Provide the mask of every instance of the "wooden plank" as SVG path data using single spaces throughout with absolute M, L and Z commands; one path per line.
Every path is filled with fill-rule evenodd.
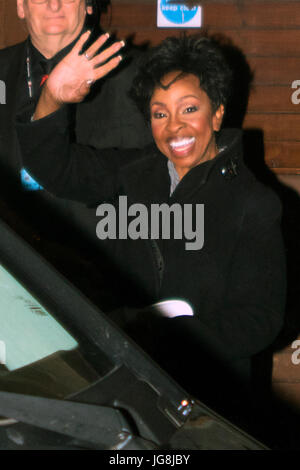
M 5 5 L 4 0 L 0 0 L 0 48 L 1 48 L 5 47 L 4 30 L 4 26 L 5 10 Z
M 255 84 L 276 85 L 286 85 L 290 86 L 293 81 L 300 78 L 300 58 L 274 57 L 267 57 L 263 58 L 259 57 L 248 57 L 247 60 L 254 73 Z
M 226 36 L 232 39 L 234 45 L 238 46 L 247 55 L 251 55 L 261 57 L 300 57 L 300 29 L 282 30 L 244 30 L 240 31 L 228 30 L 226 32 Z M 218 33 L 218 31 L 212 31 L 212 33 Z
M 133 32 L 131 28 L 120 27 L 115 29 L 113 27 L 109 30 L 113 33 L 116 33 L 117 37 L 127 40 L 131 38 L 133 43 L 133 44 L 140 45 L 147 44 L 152 45 L 156 45 L 164 39 L 169 36 L 179 36 L 182 32 L 178 29 L 171 28 L 159 29 L 154 29 L 150 26 L 146 29 L 139 31 Z
M 299 2 L 282 1 L 278 2 L 272 1 L 264 1 L 263 3 L 259 2 L 247 2 L 241 8 L 243 11 L 243 18 L 245 26 L 259 28 L 277 28 L 281 29 L 290 28 L 295 28 L 299 27 L 300 21 L 300 7 Z
M 231 39 L 234 45 L 240 48 L 245 54 L 260 57 L 295 57 L 300 58 L 300 29 L 284 30 L 256 31 L 246 30 L 238 31 L 230 30 L 226 31 L 226 38 Z M 140 44 L 149 43 L 155 45 L 168 36 L 177 36 L 182 33 L 182 29 L 178 28 L 153 28 L 150 24 L 148 27 L 134 33 L 134 44 Z M 133 36 L 132 28 L 122 27 L 115 29 L 111 29 L 117 32 L 118 37 L 124 38 Z M 199 33 L 203 30 L 195 28 L 188 30 L 188 34 Z M 220 32 L 212 29 L 211 34 L 217 34 Z
M 292 95 L 295 91 L 291 86 L 263 86 L 255 85 L 250 95 L 248 107 L 248 112 L 261 113 L 291 113 L 300 112 L 300 106 L 293 103 L 291 99 Z
M 120 27 L 129 29 L 133 32 L 147 28 L 156 28 L 156 1 L 151 4 L 137 5 L 133 4 L 133 2 L 123 3 L 114 2 L 106 14 L 103 14 L 101 18 L 101 25 L 106 29 L 119 29 Z
M 239 47 L 244 54 L 249 56 L 264 57 L 272 57 L 276 58 L 287 57 L 291 57 L 300 58 L 300 30 L 299 29 L 283 30 L 249 30 L 245 29 L 240 31 L 232 30 L 226 30 L 224 33 L 224 38 L 231 39 L 233 46 Z M 211 30 L 210 33 L 213 34 L 220 35 L 218 30 Z
M 243 20 L 242 11 L 240 7 L 235 3 L 231 4 L 222 2 L 203 4 L 203 28 L 217 28 L 221 30 L 228 29 L 241 29 L 243 26 Z
M 5 5 L 4 31 L 4 38 L 5 46 L 13 45 L 24 40 L 27 35 L 27 30 L 24 21 L 20 20 L 17 16 L 16 9 L 16 2 L 8 0 Z
M 278 354 L 278 353 L 273 356 L 273 375 L 272 373 L 273 382 L 290 383 L 300 383 L 300 369 L 299 365 L 292 363 L 292 356 L 294 352 L 295 354 L 295 349 L 289 347 L 289 351 L 285 354 Z M 300 404 L 300 395 L 299 397 L 299 406 Z
M 300 142 L 300 114 L 287 114 L 283 115 L 279 114 L 255 114 L 249 113 L 246 117 L 243 128 L 248 129 L 256 129 L 264 131 L 264 141 L 291 141 Z
M 285 177 L 298 176 L 300 175 L 300 168 L 270 168 L 272 172 L 279 176 Z M 298 191 L 300 196 L 300 193 L 299 188 L 297 188 L 297 193 Z M 296 189 L 296 188 L 292 188 L 295 189 Z
M 300 142 L 265 142 L 265 160 L 267 164 L 270 168 L 280 168 L 284 169 L 297 168 L 300 170 Z

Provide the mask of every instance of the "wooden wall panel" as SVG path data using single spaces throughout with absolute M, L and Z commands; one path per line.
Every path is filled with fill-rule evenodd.
M 263 129 L 265 141 L 278 141 L 276 142 L 292 141 L 296 142 L 300 141 L 300 113 L 296 114 L 254 114 L 248 113 L 244 122 L 244 127 L 248 129 Z M 300 167 L 300 157 L 299 159 L 299 169 Z
M 291 98 L 293 91 L 291 85 L 294 80 L 300 80 L 300 0 L 253 0 L 202 0 L 204 29 L 224 36 L 243 51 L 254 75 L 254 81 L 244 125 L 245 129 L 260 129 L 264 133 L 266 156 L 266 161 L 273 170 L 280 173 L 300 173 L 299 135 L 300 131 L 300 106 L 292 103 Z M 133 37 L 134 43 L 139 44 L 145 43 L 156 44 L 167 36 L 180 34 L 183 29 L 157 29 L 156 24 L 156 0 L 111 0 L 111 6 L 106 14 L 102 16 L 101 23 L 104 29 L 116 32 L 119 38 Z M 16 18 L 16 0 L 0 0 L 0 48 L 23 40 L 26 33 L 23 22 Z
M 248 55 L 253 55 L 261 57 L 285 57 L 289 56 L 292 57 L 299 56 L 300 46 L 300 29 L 274 30 L 276 29 L 268 30 L 244 30 L 239 31 L 235 30 L 229 30 L 225 32 L 233 41 L 239 47 Z
M 255 83 L 261 85 L 285 85 L 290 88 L 292 82 L 299 77 L 300 65 L 300 57 L 252 57 L 248 57 L 248 62 L 254 73 Z
M 280 168 L 282 174 L 290 173 L 295 174 L 300 174 L 299 162 L 300 148 L 300 142 L 295 141 L 289 142 L 283 141 L 279 142 L 269 141 L 265 141 L 266 162 L 270 168 Z
M 253 113 L 264 113 L 262 114 L 278 113 L 282 114 L 287 113 L 295 114 L 296 106 L 292 103 L 291 97 L 293 90 L 288 86 L 265 86 L 256 84 L 250 96 L 248 107 L 248 112 Z
M 16 6 L 16 0 L 2 0 L 3 4 L 3 15 L 2 20 L 0 19 L 1 25 L 0 38 L 0 44 L 2 43 L 3 47 L 5 46 L 9 46 L 21 41 L 26 37 L 27 33 L 26 27 L 24 21 L 22 21 L 17 17 Z
M 5 45 L 4 38 L 2 32 L 4 29 L 4 9 L 5 7 L 4 0 L 0 0 L 0 48 L 3 48 Z
M 290 28 L 298 28 L 300 23 L 300 13 L 299 2 L 282 1 L 280 2 L 257 2 L 253 1 L 242 4 L 240 8 L 243 12 L 243 25 L 249 27 L 259 27 L 264 29 L 269 28 L 287 29 Z
M 300 30 L 272 30 L 266 31 L 256 30 L 255 32 L 248 30 L 229 30 L 221 32 L 232 40 L 232 42 L 238 47 L 242 49 L 247 56 L 270 57 L 278 58 L 279 57 L 295 57 L 296 51 L 300 50 Z M 117 28 L 118 36 L 124 38 L 130 37 L 134 34 L 134 44 L 140 44 L 150 42 L 155 45 L 168 36 L 178 35 L 178 29 L 160 29 L 156 30 L 154 35 L 153 29 L 149 25 L 141 30 L 132 31 L 132 28 L 122 26 Z M 209 32 L 212 34 L 219 34 L 220 30 L 210 28 Z

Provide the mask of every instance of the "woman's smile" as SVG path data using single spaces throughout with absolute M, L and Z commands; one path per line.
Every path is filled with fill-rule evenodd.
M 184 138 L 180 138 L 172 139 L 169 143 L 169 144 L 174 155 L 183 156 L 189 153 L 193 148 L 195 141 L 195 137 L 182 137 Z

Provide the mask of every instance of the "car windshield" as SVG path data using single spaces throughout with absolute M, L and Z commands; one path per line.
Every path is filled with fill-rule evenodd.
M 4 266 L 0 265 L 0 389 L 2 390 L 56 397 L 64 397 L 79 391 L 95 381 L 103 374 L 103 359 L 101 368 L 94 367 L 83 352 L 78 340 L 58 322 L 56 318 L 13 276 L 7 270 Z

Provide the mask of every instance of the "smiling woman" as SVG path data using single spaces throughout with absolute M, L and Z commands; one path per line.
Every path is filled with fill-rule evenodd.
M 285 301 L 285 269 L 284 252 L 280 228 L 281 206 L 273 192 L 259 183 L 243 162 L 241 131 L 234 129 L 220 129 L 230 90 L 231 73 L 217 43 L 206 37 L 189 36 L 167 39 L 143 59 L 134 83 L 132 96 L 151 124 L 155 144 L 141 151 L 118 152 L 112 149 L 101 151 L 74 144 L 70 136 L 68 116 L 63 103 L 79 99 L 78 87 L 71 88 L 75 77 L 85 73 L 86 63 L 74 50 L 54 69 L 44 87 L 35 115 L 36 122 L 28 122 L 25 115 L 19 122 L 18 129 L 25 167 L 45 188 L 59 196 L 78 200 L 93 205 L 106 201 L 116 201 L 118 196 L 127 196 L 130 203 L 149 212 L 156 204 L 167 205 L 170 209 L 177 204 L 183 210 L 187 204 L 195 209 L 200 204 L 204 205 L 204 241 L 194 250 L 187 250 L 185 231 L 169 230 L 175 235 L 166 240 L 162 235 L 147 237 L 146 233 L 154 234 L 151 224 L 141 237 L 118 236 L 116 230 L 105 247 L 122 275 L 116 294 L 125 306 L 145 308 L 152 303 L 175 299 L 187 301 L 194 312 L 193 316 L 180 315 L 175 318 L 157 318 L 156 314 L 145 315 L 130 311 L 124 314 L 127 331 L 141 344 L 151 352 L 159 363 L 188 390 L 220 411 L 241 420 L 249 408 L 252 357 L 272 343 L 281 328 Z M 64 71 L 72 56 L 73 76 Z M 177 229 L 175 218 L 169 217 L 167 224 Z M 122 321 L 122 315 L 114 314 L 115 321 Z M 132 222 L 128 216 L 128 228 Z

